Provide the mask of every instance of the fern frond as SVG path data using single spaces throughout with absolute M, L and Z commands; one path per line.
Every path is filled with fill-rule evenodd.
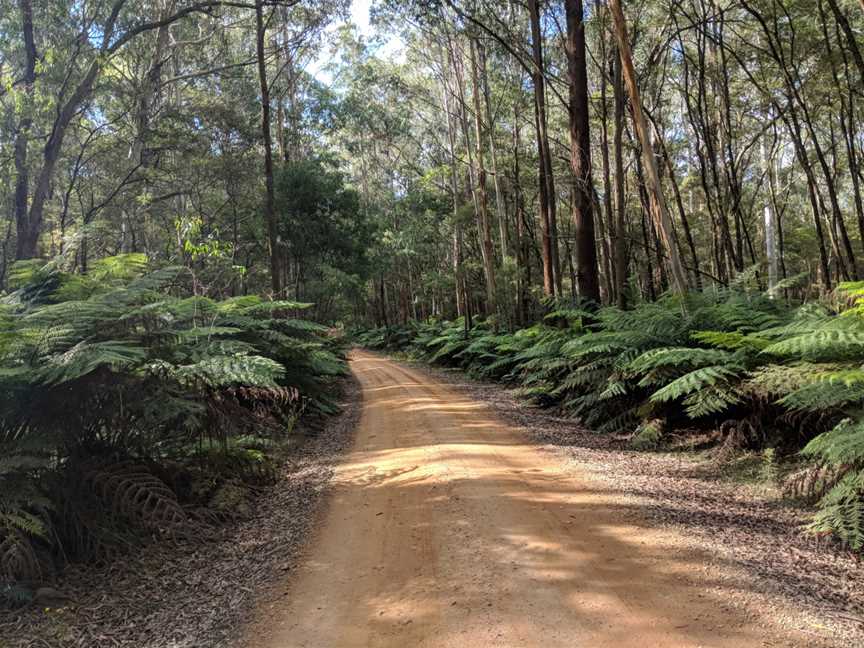
M 759 352 L 765 349 L 771 343 L 766 340 L 758 336 L 750 334 L 745 334 L 735 331 L 731 332 L 727 331 L 696 331 L 691 334 L 691 338 L 698 342 L 718 348 L 732 351 L 745 350 Z
M 684 375 L 652 394 L 651 400 L 655 402 L 663 402 L 679 398 L 698 390 L 738 376 L 741 368 L 737 369 L 722 365 L 702 367 Z
M 681 369 L 733 363 L 736 357 L 729 352 L 717 349 L 704 349 L 688 347 L 667 347 L 647 351 L 631 362 L 628 368 L 634 375 L 662 367 Z
M 808 527 L 812 531 L 819 534 L 829 534 L 835 536 L 846 545 L 856 551 L 864 550 L 864 471 L 849 472 L 820 500 L 818 509 Z
M 839 328 L 833 329 L 822 329 L 796 336 L 773 343 L 764 349 L 762 353 L 778 356 L 795 357 L 805 360 L 813 361 L 817 360 L 828 361 L 864 357 L 864 331 L 847 330 Z

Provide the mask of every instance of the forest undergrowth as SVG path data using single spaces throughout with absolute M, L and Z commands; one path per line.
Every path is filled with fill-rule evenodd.
M 30 602 L 39 588 L 70 562 L 106 563 L 156 540 L 194 536 L 205 525 L 218 524 L 242 515 L 252 494 L 276 481 L 280 457 L 300 416 L 313 420 L 336 411 L 332 383 L 345 372 L 344 352 L 327 328 L 300 318 L 306 304 L 247 296 L 217 300 L 194 295 L 191 271 L 178 267 L 153 268 L 142 254 L 102 258 L 83 275 L 64 271 L 61 263 L 23 263 L 13 269 L 13 290 L 0 300 L 0 606 Z
M 666 297 L 625 310 L 610 306 L 594 310 L 558 305 L 539 324 L 511 332 L 500 330 L 492 317 L 467 329 L 464 320 L 419 322 L 356 331 L 354 341 L 367 348 L 400 353 L 431 364 L 461 369 L 475 377 L 517 386 L 519 395 L 534 404 L 575 420 L 598 433 L 623 437 L 634 450 L 653 450 L 680 447 L 707 449 L 730 464 L 744 453 L 759 453 L 762 475 L 779 483 L 784 495 L 814 509 L 807 531 L 833 540 L 856 553 L 864 549 L 864 419 L 860 405 L 864 392 L 864 282 L 847 283 L 822 301 L 794 304 L 748 288 L 744 280 L 734 288 Z

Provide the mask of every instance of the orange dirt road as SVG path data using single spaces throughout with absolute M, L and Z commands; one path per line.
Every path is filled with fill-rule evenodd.
M 778 634 L 767 620 L 732 608 L 702 567 L 709 557 L 689 549 L 674 532 L 652 529 L 626 510 L 618 497 L 574 476 L 560 458 L 531 444 L 523 433 L 500 421 L 485 405 L 465 397 L 449 387 L 382 357 L 357 351 L 350 363 L 363 388 L 364 406 L 354 445 L 337 472 L 327 512 L 291 579 L 286 596 L 263 612 L 267 623 L 256 623 L 246 641 L 251 648 L 433 647 L 602 648 L 681 646 L 729 647 L 809 645 L 787 632 Z

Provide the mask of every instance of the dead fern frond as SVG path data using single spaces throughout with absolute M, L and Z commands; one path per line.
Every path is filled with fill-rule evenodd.
M 188 525 L 189 519 L 173 492 L 165 483 L 139 464 L 128 462 L 92 470 L 85 475 L 84 482 L 87 486 L 100 500 L 106 504 L 113 515 L 128 520 L 141 527 L 154 532 L 171 535 L 178 533 Z
M 840 466 L 823 463 L 817 463 L 803 468 L 794 472 L 787 476 L 782 485 L 783 492 L 786 496 L 814 501 L 820 499 L 832 488 L 851 470 L 851 466 Z
M 0 530 L 0 580 L 17 581 L 39 581 L 42 576 L 42 569 L 37 555 L 31 540 L 27 535 L 17 529 L 8 528 Z

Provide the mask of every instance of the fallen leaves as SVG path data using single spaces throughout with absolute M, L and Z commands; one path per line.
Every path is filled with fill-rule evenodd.
M 55 587 L 62 594 L 64 607 L 52 608 L 50 615 L 35 606 L 13 612 L 0 612 L 0 644 L 5 648 L 203 648 L 230 647 L 260 594 L 290 570 L 307 537 L 338 458 L 349 443 L 360 412 L 359 385 L 352 379 L 345 379 L 345 406 L 340 416 L 330 419 L 323 430 L 312 433 L 285 465 L 280 482 L 260 497 L 250 519 L 209 529 L 206 534 L 193 539 L 152 545 L 137 555 L 130 555 L 97 570 L 91 566 L 70 566 Z

